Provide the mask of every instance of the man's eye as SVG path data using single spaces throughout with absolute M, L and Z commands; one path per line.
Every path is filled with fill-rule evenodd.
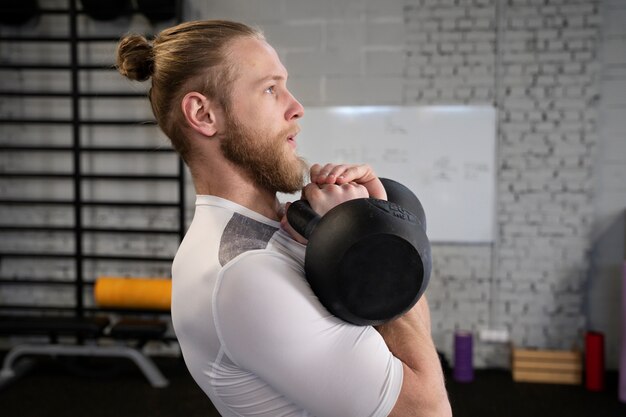
M 275 92 L 275 87 L 273 86 L 269 87 L 263 92 L 270 94 L 274 94 Z

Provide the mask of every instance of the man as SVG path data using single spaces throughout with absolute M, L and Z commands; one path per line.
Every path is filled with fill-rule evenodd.
M 379 328 L 354 326 L 331 315 L 313 294 L 303 274 L 305 240 L 289 227 L 275 193 L 301 191 L 320 216 L 342 201 L 363 197 L 386 198 L 384 189 L 371 168 L 365 165 L 313 165 L 310 171 L 311 183 L 302 189 L 305 165 L 296 152 L 298 122 L 305 110 L 287 89 L 287 72 L 275 51 L 256 30 L 234 22 L 206 21 L 186 23 L 162 32 L 152 44 L 135 35 L 121 41 L 118 51 L 119 71 L 133 79 L 153 78 L 150 99 L 158 122 L 189 166 L 197 193 L 195 216 L 173 263 L 172 318 L 184 358 L 191 374 L 223 416 L 447 416 L 451 414 L 439 361 L 430 334 L 430 319 L 425 297 L 404 316 Z

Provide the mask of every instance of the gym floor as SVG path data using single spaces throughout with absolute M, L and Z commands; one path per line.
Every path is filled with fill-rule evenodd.
M 63 358 L 53 359 L 37 358 L 28 371 L 12 383 L 0 389 L 0 414 L 4 417 L 75 417 L 79 416 L 98 417 L 194 417 L 199 416 L 208 417 L 219 416 L 208 399 L 194 383 L 181 360 L 174 358 L 156 358 L 157 365 L 171 382 L 167 388 L 157 389 L 150 386 L 139 371 L 130 361 L 80 358 L 74 359 Z M 476 372 L 474 382 L 461 384 L 448 377 L 448 389 L 455 417 L 544 417 L 566 416 L 571 417 L 611 417 L 626 416 L 626 405 L 617 400 L 617 373 L 609 372 L 606 376 L 606 391 L 592 394 L 581 386 L 514 383 L 509 372 L 502 370 L 482 370 Z

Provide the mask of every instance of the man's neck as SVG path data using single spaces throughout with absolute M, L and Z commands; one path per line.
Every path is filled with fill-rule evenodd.
M 259 186 L 251 179 L 246 174 L 242 169 L 225 160 L 219 160 L 204 164 L 191 170 L 195 188 L 197 194 L 208 195 L 212 195 L 229 200 L 256 212 L 272 220 L 280 220 L 278 213 L 279 209 L 279 203 L 275 193 L 267 190 Z

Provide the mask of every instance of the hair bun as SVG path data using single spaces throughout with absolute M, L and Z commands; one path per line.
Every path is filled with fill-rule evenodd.
M 117 54 L 116 65 L 119 72 L 126 77 L 132 80 L 140 81 L 144 81 L 152 76 L 154 68 L 154 52 L 152 46 L 144 36 L 133 34 L 124 37 L 117 46 Z

